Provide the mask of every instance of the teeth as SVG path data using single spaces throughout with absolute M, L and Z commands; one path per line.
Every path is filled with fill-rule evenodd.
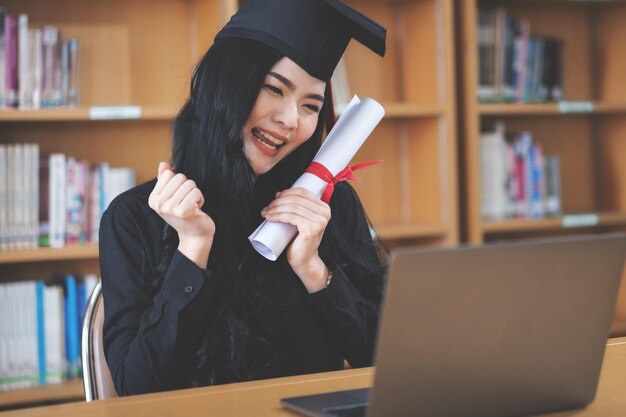
M 284 141 L 278 139 L 269 134 L 258 129 L 255 129 L 258 134 L 259 134 L 272 143 L 277 146 L 280 146 L 284 144 Z
M 265 142 L 258 138 L 255 138 L 257 141 L 265 147 L 272 150 L 276 150 L 278 148 L 275 146 L 269 145 L 269 144 Z

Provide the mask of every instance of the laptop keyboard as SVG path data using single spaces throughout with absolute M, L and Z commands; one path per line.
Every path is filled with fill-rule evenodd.
M 327 408 L 323 410 L 327 414 L 338 417 L 366 417 L 367 403 L 358 404 L 347 406 Z

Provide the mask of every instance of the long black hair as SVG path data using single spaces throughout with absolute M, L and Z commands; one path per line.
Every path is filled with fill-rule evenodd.
M 273 353 L 268 343 L 247 324 L 247 318 L 252 313 L 247 306 L 259 305 L 251 300 L 258 296 L 247 284 L 242 267 L 251 250 L 247 237 L 260 221 L 259 211 L 274 198 L 275 192 L 289 188 L 313 158 L 321 143 L 327 105 L 322 106 L 316 131 L 309 139 L 267 173 L 257 178 L 244 155 L 241 132 L 253 108 L 266 76 L 272 67 L 283 55 L 262 43 L 243 39 L 224 39 L 215 43 L 196 66 L 192 78 L 189 97 L 174 121 L 171 163 L 175 170 L 194 180 L 205 198 L 203 210 L 215 221 L 216 229 L 208 264 L 209 270 L 228 274 L 228 279 L 223 280 L 218 300 L 212 301 L 210 323 L 204 334 L 190 366 L 194 372 L 187 384 L 192 386 L 231 382 L 262 377 L 270 365 Z M 375 270 L 382 267 L 352 249 L 344 230 L 335 226 L 332 220 L 325 233 L 334 235 L 319 253 L 340 254 L 367 269 Z M 153 288 L 159 288 L 178 243 L 176 232 L 165 223 L 162 235 L 162 254 Z

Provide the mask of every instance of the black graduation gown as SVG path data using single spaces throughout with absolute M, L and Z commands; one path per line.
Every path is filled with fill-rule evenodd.
M 210 317 L 211 305 L 220 295 L 220 283 L 228 279 L 227 273 L 201 269 L 177 250 L 173 256 L 160 289 L 154 291 L 150 285 L 159 261 L 159 249 L 164 222 L 147 204 L 148 197 L 157 181 L 153 180 L 119 195 L 104 213 L 100 228 L 100 261 L 105 309 L 104 344 L 107 361 L 118 393 L 122 395 L 161 391 L 187 387 L 192 370 L 189 359 L 198 348 Z M 310 295 L 283 257 L 276 262 L 268 261 L 250 247 L 250 260 L 241 272 L 257 292 L 270 301 L 268 308 L 273 314 L 249 318 L 249 325 L 260 335 L 268 341 L 275 353 L 275 359 L 263 377 L 276 377 L 341 369 L 344 357 L 354 367 L 371 366 L 382 291 L 382 277 L 357 270 L 339 262 L 332 263 L 320 256 L 335 273 L 329 287 Z M 364 214 L 349 185 L 342 183 L 337 186 L 331 202 L 332 222 L 346 222 L 348 218 L 354 219 L 352 224 L 341 224 L 341 229 L 348 231 L 353 244 L 367 256 L 377 260 Z M 352 216 L 337 211 L 336 206 L 352 212 Z

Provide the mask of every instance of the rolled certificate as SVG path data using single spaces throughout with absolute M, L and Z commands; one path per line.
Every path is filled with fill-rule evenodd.
M 384 109 L 377 101 L 367 98 L 361 100 L 355 95 L 318 151 L 313 161 L 323 165 L 335 176 L 346 167 L 368 137 L 384 116 Z M 250 243 L 261 255 L 270 260 L 275 261 L 297 233 L 297 228 L 289 224 L 265 221 L 249 236 Z M 304 173 L 290 188 L 305 188 L 319 197 L 326 187 L 328 183 L 312 173 Z

